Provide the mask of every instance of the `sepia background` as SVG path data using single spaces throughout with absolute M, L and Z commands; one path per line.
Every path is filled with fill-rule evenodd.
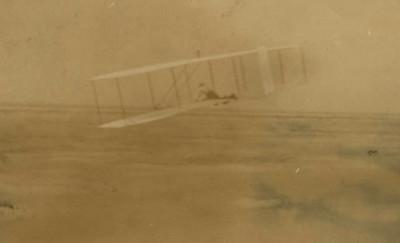
M 400 96 L 399 41 L 400 3 L 393 0 L 216 0 L 45 0 L 39 1 L 11 0 L 2 2 L 0 21 L 0 243 L 80 243 L 133 242 L 242 243 L 247 242 L 396 243 L 400 237 L 400 151 Z M 144 66 L 262 48 L 278 48 L 292 45 L 300 47 L 304 56 L 304 81 L 280 87 L 262 97 L 241 97 L 237 100 L 225 100 L 185 112 L 174 107 L 168 118 L 138 125 L 112 129 L 98 128 L 103 122 L 121 119 L 120 111 L 102 110 L 100 122 L 96 113 L 91 80 L 99 75 Z M 128 102 L 146 102 L 139 97 L 145 87 L 132 79 L 138 86 L 134 89 L 124 85 L 122 90 Z M 99 86 L 99 95 L 109 96 L 119 110 L 115 84 Z M 279 65 L 272 64 L 259 71 L 267 73 L 280 73 Z M 216 61 L 213 65 L 216 73 L 234 74 Z M 154 89 L 166 89 L 172 83 L 168 75 L 169 83 L 158 82 Z M 256 61 L 246 61 L 247 71 L 256 70 Z M 168 73 L 159 73 L 153 76 L 163 81 Z M 130 111 L 123 118 L 137 113 Z

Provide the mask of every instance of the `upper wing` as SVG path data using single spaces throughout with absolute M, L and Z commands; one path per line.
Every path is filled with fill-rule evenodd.
M 260 50 L 247 50 L 249 51 L 244 51 L 225 54 L 216 55 L 207 57 L 196 58 L 166 63 L 146 66 L 132 69 L 125 70 L 117 72 L 100 75 L 95 77 L 90 80 L 95 81 L 108 79 L 112 79 L 121 78 L 142 74 L 148 73 L 160 70 L 171 68 L 183 66 L 189 64 L 199 63 L 207 61 L 216 60 L 232 57 L 238 56 L 242 56 L 248 54 L 256 53 Z

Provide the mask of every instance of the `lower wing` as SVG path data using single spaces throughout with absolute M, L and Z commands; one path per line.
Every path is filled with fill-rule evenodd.
M 147 123 L 167 118 L 178 114 L 184 112 L 194 109 L 198 108 L 212 106 L 220 103 L 225 104 L 230 100 L 224 99 L 220 100 L 212 100 L 200 102 L 192 104 L 184 105 L 177 107 L 160 110 L 151 112 L 144 114 L 139 115 L 124 119 L 118 120 L 98 126 L 101 128 L 119 128 Z

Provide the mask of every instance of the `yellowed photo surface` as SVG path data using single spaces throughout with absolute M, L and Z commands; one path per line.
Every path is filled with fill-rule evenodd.
M 317 0 L 169 0 L 47 0 L 39 1 L 11 0 L 2 2 L 0 23 L 0 243 L 213 243 L 312 243 L 398 243 L 400 238 L 400 135 L 399 3 L 393 0 L 371 1 Z

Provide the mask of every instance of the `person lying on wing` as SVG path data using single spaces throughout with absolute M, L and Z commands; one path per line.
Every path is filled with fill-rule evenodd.
M 200 83 L 199 86 L 199 94 L 197 98 L 197 101 L 218 100 L 222 99 L 227 100 L 231 99 L 236 100 L 237 98 L 238 97 L 234 94 L 233 94 L 226 96 L 221 96 L 218 94 L 212 89 L 208 87 L 203 83 Z

